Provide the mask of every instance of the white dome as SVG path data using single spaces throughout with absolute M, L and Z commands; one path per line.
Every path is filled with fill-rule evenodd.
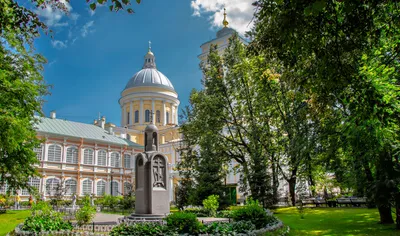
M 164 88 L 175 91 L 172 84 L 166 76 L 156 69 L 155 57 L 153 53 L 151 52 L 151 48 L 149 47 L 149 52 L 145 55 L 143 69 L 138 72 L 130 79 L 125 88 L 126 89 L 137 87 L 144 87 L 146 86 Z
M 163 74 L 155 68 L 144 68 L 138 72 L 130 79 L 125 88 L 126 89 L 137 87 L 149 86 L 153 87 L 166 88 L 175 91 L 173 86 L 169 79 Z

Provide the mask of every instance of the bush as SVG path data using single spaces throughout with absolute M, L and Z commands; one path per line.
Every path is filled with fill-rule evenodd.
M 268 224 L 273 223 L 278 221 L 273 215 L 269 215 L 259 204 L 258 201 L 255 201 L 249 200 L 249 202 L 246 206 L 235 211 L 234 211 L 233 215 L 233 219 L 236 221 L 249 221 L 255 225 L 257 229 L 263 228 L 264 227 Z
M 128 226 L 124 224 L 122 224 L 113 228 L 109 235 L 112 236 L 126 235 L 135 236 L 139 236 L 146 235 L 150 236 L 155 235 L 179 235 L 175 232 L 170 230 L 167 226 L 158 224 L 156 223 L 139 223 Z
M 236 222 L 233 222 L 232 225 L 233 231 L 236 233 L 241 233 L 246 234 L 250 231 L 254 231 L 256 228 L 256 226 L 250 221 L 240 221 Z
M 205 234 L 216 235 L 229 235 L 233 234 L 233 229 L 232 224 L 225 222 L 214 222 L 212 223 L 207 225 L 202 228 L 201 233 Z
M 219 201 L 218 203 L 219 197 L 218 195 L 211 195 L 207 197 L 208 198 L 202 201 L 204 207 L 208 212 L 209 216 L 215 217 L 216 216 L 216 212 L 219 206 Z
M 77 220 L 77 224 L 80 226 L 84 224 L 88 224 L 93 219 L 96 212 L 96 208 L 88 204 L 87 204 L 75 212 L 75 219 Z
M 31 207 L 32 214 L 40 213 L 41 212 L 45 213 L 49 213 L 52 209 L 49 203 L 49 202 L 40 201 L 36 203 L 33 203 L 32 208 Z
M 62 214 L 54 211 L 36 211 L 36 212 L 27 218 L 25 219 L 24 224 L 22 228 L 22 230 L 36 233 L 44 231 L 53 231 L 68 230 L 72 230 L 73 228 L 72 224 L 70 222 L 66 221 L 63 220 Z
M 202 225 L 197 219 L 195 214 L 191 213 L 181 212 L 177 212 L 167 216 L 165 219 L 169 228 L 180 233 L 184 233 L 195 234 L 199 233 L 200 229 Z
M 208 216 L 208 212 L 207 210 L 203 208 L 196 207 L 194 208 L 186 208 L 183 212 L 187 213 L 191 213 L 196 215 L 198 217 L 206 217 Z
M 120 204 L 122 209 L 133 209 L 135 206 L 135 196 L 129 195 L 124 195 L 122 199 L 121 199 L 119 204 Z
M 233 218 L 233 215 L 234 211 L 228 210 L 225 210 L 217 212 L 217 217 L 222 218 Z
M 103 206 L 109 207 L 112 208 L 112 209 L 117 207 L 120 203 L 120 202 L 123 198 L 122 196 L 118 196 L 104 195 L 103 200 Z

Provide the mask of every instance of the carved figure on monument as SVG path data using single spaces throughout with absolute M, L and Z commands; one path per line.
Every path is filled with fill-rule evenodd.
M 157 156 L 154 160 L 153 172 L 154 176 L 154 180 L 153 187 L 165 187 L 164 178 L 164 166 L 165 168 L 163 161 L 161 157 Z

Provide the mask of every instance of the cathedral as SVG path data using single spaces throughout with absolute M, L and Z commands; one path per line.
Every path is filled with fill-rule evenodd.
M 151 43 L 149 43 L 148 51 L 145 55 L 142 68 L 128 81 L 120 96 L 119 103 L 121 110 L 121 125 L 106 122 L 106 117 L 100 117 L 90 124 L 58 119 L 55 111 L 51 112 L 49 117 L 39 117 L 40 122 L 36 125 L 37 137 L 43 140 L 42 145 L 34 150 L 39 161 L 37 165 L 41 178 L 30 178 L 29 184 L 38 189 L 40 195 L 48 199 L 54 196 L 60 185 L 65 187 L 65 196 L 83 196 L 89 194 L 99 197 L 105 194 L 122 195 L 131 190 L 134 184 L 135 171 L 134 166 L 136 155 L 144 150 L 144 130 L 148 124 L 154 123 L 159 131 L 159 151 L 168 158 L 167 168 L 169 172 L 167 181 L 170 201 L 174 202 L 175 198 L 174 192 L 178 184 L 179 176 L 175 166 L 180 160 L 178 149 L 181 144 L 178 121 L 178 114 L 180 101 L 172 83 L 163 73 L 157 70 L 155 53 L 151 50 Z M 215 38 L 201 45 L 200 62 L 205 62 L 211 45 L 217 45 L 218 50 L 221 54 L 229 43 L 229 39 L 236 31 L 228 27 L 228 23 L 224 12 L 223 28 L 218 31 Z M 231 188 L 232 197 L 235 203 L 240 194 L 236 192 L 239 179 L 238 174 L 230 173 L 225 180 L 225 184 Z M 27 190 L 20 190 L 19 194 L 24 201 L 30 197 Z M 7 189 L 7 183 L 0 189 L 0 193 L 5 193 Z M 233 169 L 236 163 L 232 162 L 229 168 Z M 243 44 L 247 42 L 243 39 Z

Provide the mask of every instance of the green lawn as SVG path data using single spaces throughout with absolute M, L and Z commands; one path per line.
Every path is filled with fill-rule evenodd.
M 24 219 L 30 215 L 30 211 L 28 210 L 23 210 L 17 211 L 7 210 L 7 213 L 3 214 L 0 214 L 0 236 L 4 236 L 5 235 L 11 231 L 20 223 L 24 221 Z
M 395 225 L 382 225 L 378 224 L 379 220 L 379 214 L 377 209 L 356 208 L 307 208 L 305 211 L 305 215 L 304 219 L 301 219 L 297 209 L 292 207 L 290 208 L 282 208 L 275 210 L 275 216 L 282 220 L 284 224 L 290 226 L 290 235 L 369 235 L 374 235 L 378 236 L 395 235 L 400 236 L 400 231 L 395 231 Z

